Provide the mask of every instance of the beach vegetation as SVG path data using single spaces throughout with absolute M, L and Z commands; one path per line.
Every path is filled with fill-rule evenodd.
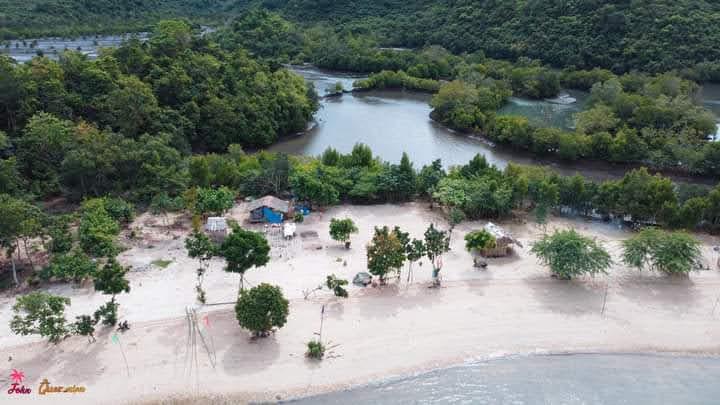
M 702 253 L 700 249 L 700 242 L 693 236 L 685 232 L 669 232 L 651 228 L 647 228 L 623 242 L 623 262 L 632 267 L 657 271 L 668 274 L 686 274 L 701 267 Z
M 225 271 L 240 274 L 239 294 L 244 288 L 244 275 L 246 271 L 254 267 L 261 267 L 267 264 L 269 260 L 270 246 L 265 236 L 259 233 L 243 229 L 236 225 L 225 239 L 219 249 L 219 255 L 223 257 L 226 261 Z
M 553 275 L 565 280 L 586 274 L 591 275 L 606 273 L 612 264 L 612 260 L 608 252 L 595 240 L 581 235 L 571 228 L 570 230 L 559 230 L 552 234 L 544 236 L 533 244 L 531 252 L 537 256 L 543 264 L 549 267 Z
M 237 301 L 235 308 L 236 316 L 240 326 L 249 330 L 257 337 L 267 336 L 274 328 L 281 328 L 286 324 L 289 311 L 289 302 L 284 296 L 280 288 L 266 283 L 262 283 L 256 287 L 242 291 Z
M 405 252 L 405 247 L 397 232 L 391 230 L 386 226 L 380 228 L 376 226 L 374 236 L 367 246 L 367 264 L 368 270 L 371 274 L 379 277 L 381 285 L 385 283 L 388 275 L 393 272 L 399 272 L 406 259 Z
M 39 335 L 44 338 L 46 338 L 52 343 L 58 343 L 69 335 L 69 331 L 65 316 L 65 307 L 70 305 L 70 299 L 65 297 L 56 296 L 41 292 L 35 292 L 18 297 L 13 307 L 13 316 L 10 323 L 10 327 L 13 332 L 20 335 Z
M 345 247 L 349 249 L 350 247 L 350 235 L 354 233 L 358 233 L 358 229 L 353 220 L 349 218 L 342 219 L 332 218 L 330 224 L 330 235 L 332 239 L 342 243 L 344 243 Z

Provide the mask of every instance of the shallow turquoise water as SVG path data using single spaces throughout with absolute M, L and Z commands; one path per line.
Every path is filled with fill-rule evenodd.
M 573 355 L 514 357 L 480 362 L 432 372 L 413 377 L 393 380 L 360 388 L 293 401 L 297 404 L 510 404 L 514 405 L 547 404 L 614 404 L 678 404 L 682 405 L 709 404 L 720 404 L 720 358 L 647 355 L 580 354 Z

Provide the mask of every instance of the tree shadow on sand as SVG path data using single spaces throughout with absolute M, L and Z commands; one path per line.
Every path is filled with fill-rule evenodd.
M 523 280 L 530 290 L 534 299 L 542 305 L 548 311 L 567 315 L 578 316 L 588 315 L 593 313 L 600 314 L 605 296 L 605 284 L 584 279 L 563 280 L 552 278 L 548 275 L 538 275 Z
M 69 385 L 73 384 L 89 386 L 96 381 L 106 368 L 98 359 L 101 352 L 106 351 L 109 344 L 109 338 L 105 338 L 103 334 L 98 334 L 96 342 L 88 343 L 86 338 L 81 336 L 73 336 L 58 344 L 45 343 L 43 349 L 30 359 L 11 362 L 9 366 L 15 369 L 23 371 L 28 379 L 26 385 L 35 387 L 45 378 L 55 385 Z M 124 368 L 124 364 L 119 366 Z
M 702 295 L 691 278 L 686 276 L 670 276 L 662 274 L 644 273 L 639 272 L 625 278 L 614 287 L 618 294 L 640 305 L 645 308 L 650 307 L 678 314 L 684 314 L 698 312 L 700 301 Z
M 279 355 L 280 351 L 279 345 L 274 335 L 262 338 L 250 338 L 246 331 L 238 328 L 238 336 L 235 337 L 235 342 L 225 349 L 221 361 L 223 369 L 226 373 L 232 376 L 237 376 L 249 374 L 253 374 L 272 365 Z
M 410 310 L 427 307 L 434 305 L 443 293 L 443 288 L 428 288 L 431 283 L 424 283 L 420 282 L 412 284 L 408 289 L 405 282 L 388 284 L 378 287 L 367 287 L 354 295 L 354 297 L 362 297 L 360 302 L 354 304 L 363 318 L 374 319 L 380 319 L 397 316 L 401 310 Z

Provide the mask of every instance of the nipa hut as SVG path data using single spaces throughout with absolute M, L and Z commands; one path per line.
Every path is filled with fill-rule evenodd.
M 481 255 L 485 257 L 503 257 L 508 255 L 511 251 L 511 245 L 514 244 L 522 248 L 522 244 L 509 233 L 501 227 L 493 223 L 490 222 L 485 225 L 484 230 L 491 234 L 496 239 L 496 246 L 493 248 L 487 248 L 480 251 Z

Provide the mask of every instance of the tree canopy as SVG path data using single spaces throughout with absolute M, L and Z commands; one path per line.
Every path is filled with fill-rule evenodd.
M 240 274 L 240 288 L 241 292 L 243 288 L 244 273 L 252 267 L 261 267 L 268 263 L 269 259 L 270 246 L 265 237 L 259 233 L 243 229 L 239 226 L 235 226 L 220 247 L 219 253 L 226 261 L 225 271 Z
M 606 273 L 612 262 L 610 255 L 597 241 L 581 235 L 572 229 L 570 230 L 560 230 L 551 235 L 546 235 L 541 239 L 533 244 L 531 252 L 537 256 L 543 264 L 547 265 L 554 274 L 564 279 L 568 279 L 585 274 L 594 275 L 600 273 Z
M 264 336 L 274 328 L 281 328 L 286 324 L 289 311 L 289 303 L 279 287 L 263 283 L 255 287 L 241 293 L 237 301 L 235 308 L 237 320 L 241 326 L 251 331 L 257 336 Z
M 654 270 L 669 274 L 686 274 L 698 268 L 702 255 L 699 241 L 691 235 L 684 232 L 669 232 L 647 228 L 623 242 L 623 260 L 625 264 L 640 269 L 647 269 Z

